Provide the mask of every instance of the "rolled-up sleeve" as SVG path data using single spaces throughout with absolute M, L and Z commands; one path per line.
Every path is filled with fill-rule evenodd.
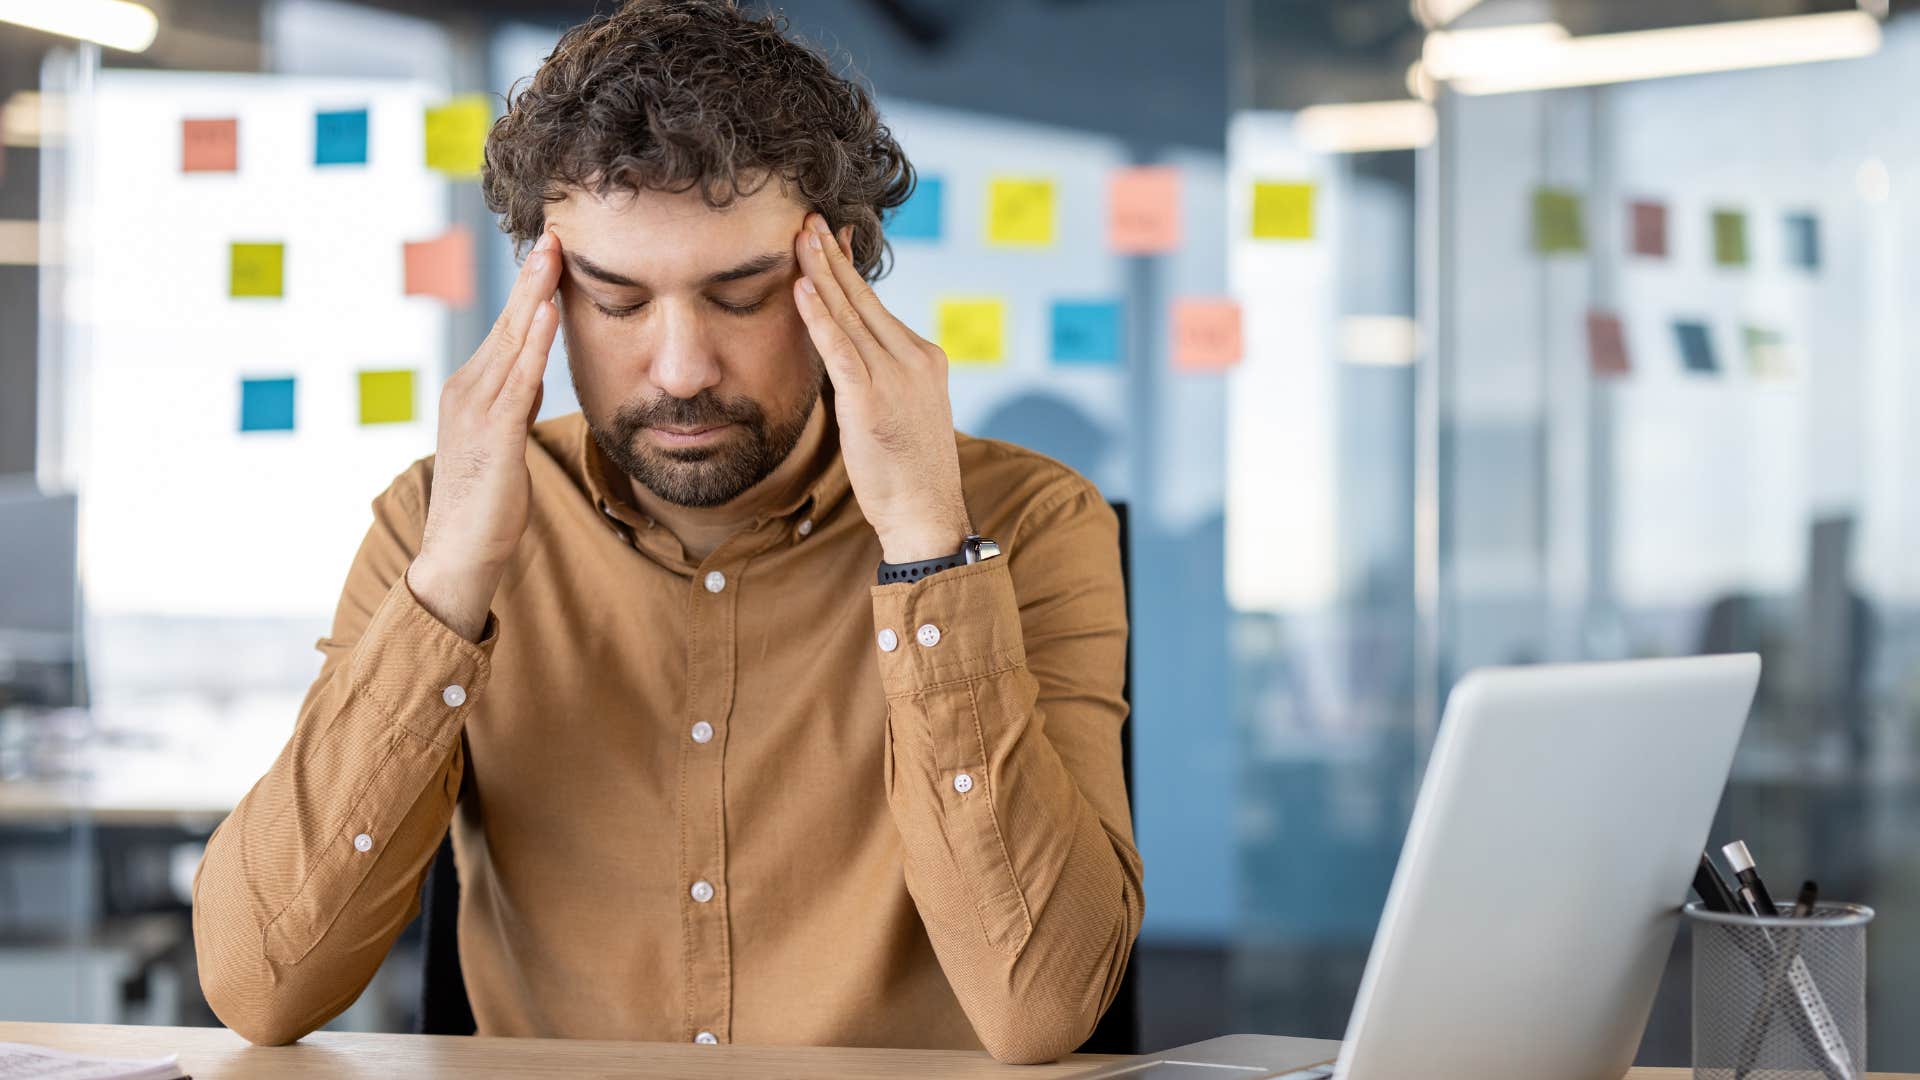
M 876 642 L 888 709 L 886 781 L 890 807 L 903 840 L 906 881 L 946 975 L 983 1044 L 998 1059 L 1015 1062 L 1051 1061 L 1081 1044 L 1115 996 L 1143 916 L 1142 866 L 1133 842 L 1121 756 L 1127 623 L 1115 516 L 1092 487 L 1075 476 L 1064 491 L 1023 516 L 1004 557 L 873 590 Z

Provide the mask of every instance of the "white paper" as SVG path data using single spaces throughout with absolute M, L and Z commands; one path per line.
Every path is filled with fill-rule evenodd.
M 0 1080 L 176 1080 L 184 1075 L 178 1067 L 176 1055 L 146 1059 L 120 1059 L 88 1057 L 28 1044 L 0 1043 Z

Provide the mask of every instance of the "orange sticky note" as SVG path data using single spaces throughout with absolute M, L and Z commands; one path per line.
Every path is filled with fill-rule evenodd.
M 404 243 L 404 294 L 435 297 L 455 307 L 470 307 L 475 297 L 474 241 L 470 230 L 463 225 L 456 225 L 439 236 L 428 240 Z
M 1114 252 L 1130 254 L 1149 254 L 1169 251 L 1179 246 L 1181 230 L 1179 210 L 1180 187 L 1178 170 L 1170 165 L 1118 169 L 1109 180 L 1109 245 Z
M 237 168 L 237 118 L 217 119 L 187 119 L 182 121 L 182 172 L 235 172 Z
M 1177 369 L 1193 371 L 1218 371 L 1237 365 L 1242 359 L 1243 352 L 1241 308 L 1235 300 L 1222 298 L 1189 298 L 1175 301 L 1173 313 L 1173 363 Z

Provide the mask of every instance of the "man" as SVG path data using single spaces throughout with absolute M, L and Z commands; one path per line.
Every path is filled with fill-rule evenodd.
M 1120 766 L 1125 615 L 1112 510 L 1083 478 L 1035 453 L 954 434 L 944 355 L 883 308 L 867 284 L 884 262 L 881 216 L 910 192 L 913 173 L 864 92 L 768 21 L 699 0 L 634 4 L 568 32 L 490 135 L 484 184 L 490 205 L 530 254 L 490 337 L 442 389 L 436 456 L 408 468 L 378 500 L 291 742 L 211 840 L 194 888 L 201 983 L 221 1020 L 255 1043 L 295 1041 L 351 1004 L 418 909 L 423 875 L 450 827 L 462 882 L 458 945 L 480 1034 L 985 1049 L 1007 1062 L 1050 1061 L 1083 1041 L 1115 994 L 1142 917 L 1142 889 Z M 563 326 L 582 413 L 533 424 L 550 344 Z

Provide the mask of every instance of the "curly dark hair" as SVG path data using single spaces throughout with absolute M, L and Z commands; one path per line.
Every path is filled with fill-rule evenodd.
M 835 72 L 824 55 L 789 37 L 783 15 L 748 15 L 731 0 L 634 0 L 610 14 L 599 14 L 568 31 L 532 77 L 515 85 L 486 142 L 483 187 L 487 206 L 501 217 L 501 228 L 523 248 L 543 231 L 546 203 L 563 200 L 566 190 L 683 192 L 697 188 L 708 205 L 721 209 L 779 177 L 835 229 L 851 225 L 853 262 L 869 281 L 885 275 L 891 256 L 882 228 L 883 213 L 906 202 L 915 184 L 914 171 L 864 87 Z

